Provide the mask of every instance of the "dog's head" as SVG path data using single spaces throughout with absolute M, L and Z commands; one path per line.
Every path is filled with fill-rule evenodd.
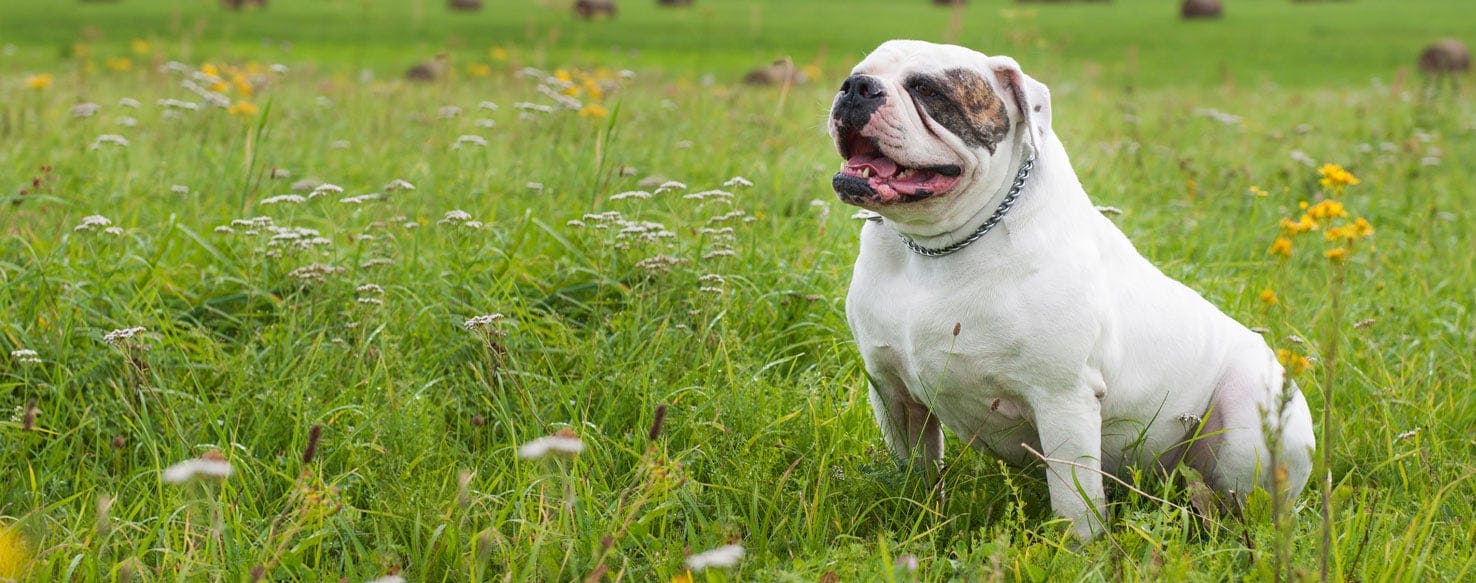
M 884 43 L 858 64 L 841 86 L 830 113 L 829 133 L 845 163 L 832 181 L 836 193 L 844 202 L 874 210 L 901 222 L 939 222 L 961 214 L 966 219 L 1014 176 L 1021 153 L 1042 143 L 1050 130 L 1050 104 L 1048 88 L 1023 73 L 1013 58 L 999 56 L 991 57 L 963 47 L 897 39 Z

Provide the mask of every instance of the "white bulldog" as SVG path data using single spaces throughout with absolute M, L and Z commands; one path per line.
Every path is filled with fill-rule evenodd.
M 1281 495 L 1293 499 L 1309 479 L 1314 438 L 1308 406 L 1263 339 L 1145 260 L 1119 229 L 1093 207 L 1052 127 L 1049 91 L 1007 56 L 990 57 L 963 47 L 901 40 L 884 43 L 853 69 L 832 106 L 829 132 L 845 162 L 832 183 L 840 199 L 881 215 L 864 226 L 847 303 L 848 320 L 870 378 L 870 400 L 889 447 L 901 458 L 941 463 L 944 425 L 968 444 L 1016 465 L 1040 461 L 1026 446 L 1045 456 L 1051 505 L 1083 540 L 1101 533 L 1105 516 L 1102 473 L 1119 474 L 1130 466 L 1168 471 L 1181 461 L 1196 469 L 1221 493 L 1243 496 L 1253 487 L 1274 489 L 1267 434 L 1281 433 L 1277 462 L 1285 469 Z

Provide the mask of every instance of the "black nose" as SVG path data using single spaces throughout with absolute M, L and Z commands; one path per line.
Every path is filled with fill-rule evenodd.
M 834 117 L 848 127 L 857 128 L 865 126 L 873 112 L 885 102 L 886 94 L 884 86 L 876 78 L 866 75 L 856 74 L 846 79 L 842 85 L 832 112 Z

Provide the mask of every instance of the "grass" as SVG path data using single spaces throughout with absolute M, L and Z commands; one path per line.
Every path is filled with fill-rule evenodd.
M 411 580 L 577 580 L 604 567 L 606 580 L 667 580 L 684 575 L 683 556 L 736 540 L 748 553 L 734 570 L 696 573 L 710 580 L 841 580 L 1272 579 L 1277 541 L 1265 499 L 1252 497 L 1245 518 L 1203 523 L 1183 510 L 1115 489 L 1111 535 L 1079 549 L 1050 514 L 1040 470 L 1004 468 L 949 438 L 949 501 L 941 506 L 922 477 L 895 468 L 875 428 L 842 308 L 858 227 L 827 187 L 836 160 L 820 128 L 834 83 L 855 57 L 886 36 L 944 37 L 947 11 L 867 2 L 872 19 L 838 19 L 856 3 L 702 3 L 692 12 L 657 11 L 632 1 L 616 23 L 581 23 L 531 2 L 461 18 L 443 15 L 437 3 L 276 3 L 266 13 L 220 14 L 211 2 L 128 1 L 94 5 L 20 0 L 0 14 L 0 112 L 0 399 L 16 413 L 0 423 L 0 577 L 23 545 L 31 580 L 249 580 L 255 567 L 272 579 L 370 579 L 398 570 Z M 1032 8 L 1032 17 L 978 1 L 958 38 L 989 52 L 1014 53 L 1054 89 L 1056 127 L 1094 201 L 1124 210 L 1115 220 L 1148 258 L 1281 347 L 1311 354 L 1329 323 L 1327 268 L 1312 237 L 1285 263 L 1267 255 L 1278 221 L 1317 191 L 1315 171 L 1291 155 L 1343 164 L 1364 180 L 1344 198 L 1377 232 L 1345 265 L 1334 442 L 1334 575 L 1348 580 L 1464 580 L 1472 577 L 1475 330 L 1471 194 L 1476 118 L 1468 87 L 1454 94 L 1398 73 L 1428 36 L 1473 35 L 1459 1 L 1232 4 L 1226 21 L 1182 26 L 1141 2 Z M 199 99 L 153 65 L 172 59 L 231 67 L 284 62 L 287 74 L 260 71 L 250 116 L 210 107 L 168 115 L 157 99 Z M 520 113 L 514 102 L 551 103 L 518 69 L 529 64 L 610 81 L 607 115 Z M 731 84 L 745 67 L 781 53 L 813 66 L 823 81 L 786 91 Z M 1320 494 L 1311 487 L 1294 509 L 1290 556 L 1301 577 L 1317 572 Z M 216 449 L 236 470 L 226 481 L 164 484 L 160 469 Z M 226 224 L 253 216 L 315 231 L 329 243 L 295 251 Z M 518 445 L 567 427 L 587 446 L 574 458 L 520 460 Z M 449 48 L 457 76 L 426 86 L 393 80 L 407 64 Z M 624 239 L 584 215 L 614 210 L 674 234 L 651 243 Z M 310 176 L 346 191 L 297 203 L 263 204 Z M 611 200 L 654 174 L 688 185 L 644 200 Z M 1316 367 L 1298 379 L 1316 412 L 1326 394 Z M 1139 487 L 1182 504 L 1186 485 L 1145 480 Z M 356 205 L 339 199 L 378 191 L 398 177 L 416 185 Z M 103 335 L 132 325 L 148 328 L 138 341 L 110 346 Z M 496 334 L 465 329 L 465 319 L 501 312 Z M 681 196 L 715 187 L 736 193 L 731 205 Z M 311 282 L 292 273 L 314 262 L 343 269 Z M 121 234 L 74 228 L 91 214 L 106 216 Z M 313 460 L 302 460 L 312 426 L 323 427 Z M 1197 113 L 1208 107 L 1241 116 L 1233 125 Z M 663 271 L 640 264 L 658 254 L 677 260 Z M 81 101 L 102 105 L 91 118 L 68 112 Z M 25 87 L 33 73 L 55 75 L 44 90 Z M 101 134 L 122 134 L 130 145 L 93 145 Z M 649 436 L 658 405 L 668 406 L 658 436 Z M 462 209 L 481 229 L 442 218 Z M 1269 287 L 1282 299 L 1274 308 L 1257 299 Z M 1249 49 L 1272 37 L 1289 50 Z M 40 364 L 21 362 L 18 349 L 36 350 Z M 149 53 L 133 54 L 131 39 L 148 39 Z M 754 186 L 722 186 L 739 174 Z

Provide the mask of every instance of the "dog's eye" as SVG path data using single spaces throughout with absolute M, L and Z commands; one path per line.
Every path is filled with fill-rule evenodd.
M 936 94 L 932 87 L 924 83 L 913 83 L 912 88 L 914 93 L 922 97 L 934 97 Z

